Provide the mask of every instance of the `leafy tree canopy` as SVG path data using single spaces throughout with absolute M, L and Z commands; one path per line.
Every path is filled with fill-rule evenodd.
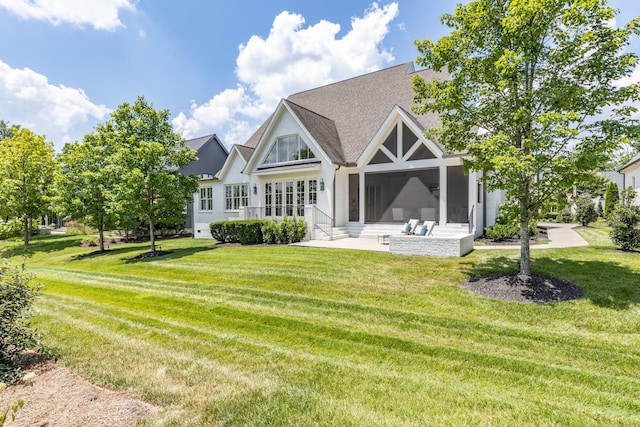
M 22 219 L 24 228 L 24 244 L 28 245 L 30 234 L 30 221 L 39 217 L 47 212 L 50 208 L 53 196 L 53 183 L 56 175 L 59 171 L 59 165 L 55 159 L 53 146 L 52 142 L 45 142 L 44 137 L 36 134 L 25 128 L 12 131 L 11 137 L 0 140 L 0 204 L 3 208 L 3 215 Z
M 543 202 L 568 183 L 579 183 L 605 162 L 621 143 L 636 140 L 640 130 L 631 117 L 636 110 L 629 103 L 640 100 L 639 84 L 620 86 L 620 79 L 630 74 L 639 61 L 636 54 L 625 50 L 631 36 L 638 33 L 640 20 L 635 19 L 619 29 L 612 24 L 617 12 L 603 0 L 476 0 L 464 5 L 459 4 L 454 13 L 444 15 L 441 21 L 453 31 L 435 43 L 429 40 L 416 42 L 420 55 L 418 65 L 449 72 L 450 79 L 426 82 L 418 76 L 414 81 L 416 113 L 439 112 L 443 127 L 429 132 L 450 151 L 467 153 L 463 163 L 468 170 L 483 171 L 486 188 L 506 190 L 508 197 L 518 201 L 521 245 L 520 275 L 530 275 L 528 223 Z
M 115 148 L 97 134 L 87 134 L 82 142 L 69 143 L 65 145 L 59 159 L 63 166 L 63 170 L 58 183 L 58 206 L 63 214 L 74 217 L 80 217 L 89 225 L 97 229 L 99 236 L 99 250 L 104 252 L 104 231 L 114 223 L 114 216 L 110 207 L 110 203 L 113 197 L 113 191 L 116 179 L 111 161 Z
M 169 122 L 169 110 L 156 111 L 142 96 L 133 104 L 123 103 L 111 115 L 111 120 L 97 127 L 97 136 L 113 147 L 112 161 L 114 174 L 118 177 L 114 189 L 115 198 L 112 206 L 122 215 L 141 218 L 148 224 L 151 242 L 151 251 L 155 252 L 154 231 L 158 224 L 184 217 L 185 204 L 197 189 L 197 178 L 183 176 L 178 170 L 197 159 L 194 151 L 185 145 L 185 141 L 174 132 Z

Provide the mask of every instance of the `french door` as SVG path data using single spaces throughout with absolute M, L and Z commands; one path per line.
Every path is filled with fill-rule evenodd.
M 304 216 L 304 208 L 305 204 L 317 204 L 317 179 L 299 179 L 297 180 L 291 180 L 268 182 L 264 184 L 265 208 L 265 214 L 267 217 L 300 216 Z

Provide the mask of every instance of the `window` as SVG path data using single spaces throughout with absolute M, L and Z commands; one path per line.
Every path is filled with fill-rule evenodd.
M 285 211 L 287 216 L 292 216 L 294 207 L 293 203 L 294 199 L 294 181 L 287 181 L 285 184 Z
M 317 204 L 317 180 L 309 180 L 308 200 L 308 204 L 314 205 Z
M 272 215 L 273 191 L 272 183 L 266 183 L 265 186 L 265 215 L 269 217 Z
M 234 184 L 232 185 L 225 185 L 225 210 L 237 210 L 248 205 L 249 184 Z
M 275 215 L 279 217 L 282 216 L 282 189 L 283 185 L 282 182 L 276 182 L 275 185 Z
M 300 216 L 304 216 L 304 192 L 305 182 L 304 180 L 300 180 L 298 181 L 297 182 L 297 193 L 296 191 L 297 200 L 296 205 L 297 203 L 297 215 Z
M 213 210 L 213 202 L 212 187 L 201 187 L 200 190 L 200 211 L 209 211 Z
M 263 163 L 265 165 L 269 165 L 294 162 L 312 159 L 316 158 L 313 152 L 308 147 L 302 138 L 298 135 L 289 135 L 291 136 L 279 137 L 277 139 Z

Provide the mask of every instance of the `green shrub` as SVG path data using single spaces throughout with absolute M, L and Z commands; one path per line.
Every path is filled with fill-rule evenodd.
M 262 228 L 263 238 L 265 243 L 273 244 L 277 243 L 282 244 L 287 244 L 301 241 L 306 234 L 306 223 L 303 218 L 295 216 L 287 216 L 281 221 L 275 220 L 267 221 Z
M 258 244 L 263 242 L 263 237 L 262 228 L 265 223 L 263 220 L 239 220 L 235 221 L 223 221 L 211 223 L 210 228 L 212 237 L 222 243 Z
M 216 222 L 210 223 L 210 231 L 213 238 L 222 243 L 225 243 L 225 225 L 227 221 L 218 221 L 220 222 Z
M 502 224 L 496 223 L 494 226 L 485 228 L 485 233 L 486 237 L 494 241 L 499 241 L 512 238 L 518 235 L 519 230 L 517 226 L 506 224 Z
M 20 368 L 19 363 L 21 354 L 28 349 L 39 348 L 39 342 L 28 321 L 31 316 L 31 308 L 39 286 L 30 284 L 34 277 L 26 273 L 24 264 L 20 267 L 12 266 L 5 262 L 0 265 L 0 344 L 0 382 L 9 384 L 19 380 Z
M 640 218 L 640 213 L 636 207 L 619 206 L 609 214 L 608 221 L 609 224 L 612 228 L 610 235 L 614 244 L 618 245 L 624 250 L 630 250 L 640 247 L 640 230 L 636 226 Z
M 575 218 L 569 206 L 567 206 L 557 214 L 556 221 L 559 223 L 570 223 L 574 222 Z
M 594 203 L 589 194 L 586 193 L 579 196 L 576 202 L 576 220 L 583 226 L 587 226 L 588 224 L 597 220 L 598 216 Z
M 19 220 L 11 220 L 7 221 L 0 221 L 0 240 L 3 240 L 22 236 L 23 230 L 23 223 Z
M 99 237 L 95 236 L 87 236 L 82 239 L 82 244 L 85 245 L 92 247 L 93 246 L 98 246 L 99 242 Z
M 557 218 L 559 213 L 556 211 L 552 212 L 546 212 L 544 215 L 544 219 L 546 220 L 555 221 Z
M 93 234 L 97 233 L 97 231 L 81 223 L 78 223 L 74 221 L 70 221 L 65 224 L 65 235 L 86 235 Z

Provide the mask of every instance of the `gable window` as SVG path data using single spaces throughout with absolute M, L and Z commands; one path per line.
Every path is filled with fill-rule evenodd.
M 269 153 L 265 159 L 262 165 L 273 165 L 285 163 L 297 162 L 316 158 L 315 154 L 310 150 L 302 138 L 298 135 L 291 135 L 277 138 Z
M 213 211 L 213 206 L 212 187 L 201 187 L 200 190 L 200 211 Z
M 232 185 L 225 185 L 225 210 L 237 210 L 248 205 L 249 184 L 234 184 Z

